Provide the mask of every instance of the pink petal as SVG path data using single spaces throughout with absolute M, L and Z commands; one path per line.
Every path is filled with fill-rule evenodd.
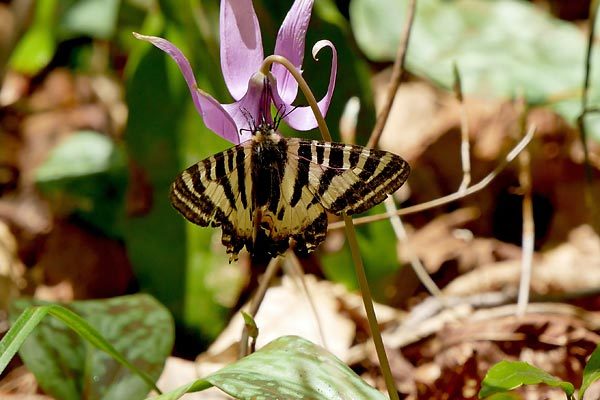
M 301 70 L 305 47 L 305 38 L 312 11 L 313 4 L 313 0 L 296 0 L 289 11 L 281 26 L 277 37 L 274 54 L 283 56 L 289 60 L 294 66 Z M 281 64 L 275 64 L 272 68 L 272 72 L 277 81 L 277 88 L 282 99 L 289 104 L 295 99 L 298 87 L 296 82 L 286 69 Z
M 134 36 L 138 39 L 147 41 L 165 52 L 175 61 L 183 75 L 192 96 L 195 107 L 202 117 L 206 126 L 225 139 L 235 144 L 239 144 L 239 135 L 234 120 L 229 116 L 221 105 L 216 100 L 206 93 L 197 88 L 196 81 L 190 63 L 180 50 L 170 42 L 165 39 L 157 37 L 141 35 L 134 32 Z
M 201 98 L 203 112 L 202 116 L 205 126 L 226 140 L 236 145 L 241 143 L 240 133 L 235 120 L 226 110 L 226 105 L 222 105 L 210 95 L 199 89 L 197 90 L 200 100 Z
M 268 124 L 272 122 L 270 108 L 271 110 L 270 96 L 265 101 L 265 75 L 256 72 L 249 81 L 246 93 L 243 98 L 236 102 L 231 104 L 224 105 L 222 106 L 235 122 L 238 128 L 241 143 L 251 138 L 253 129 L 265 119 Z
M 251 77 L 259 68 L 264 58 L 260 28 L 251 0 L 222 0 L 220 15 L 220 42 L 221 66 L 225 82 L 231 94 L 235 100 L 241 99 L 245 94 L 248 82 Z
M 325 116 L 331 101 L 335 85 L 337 70 L 337 52 L 333 44 L 327 40 L 321 40 L 314 45 L 312 51 L 314 60 L 318 60 L 315 55 L 324 47 L 330 47 L 332 50 L 332 63 L 330 73 L 330 79 L 327 92 L 323 98 L 318 102 L 318 106 L 324 116 Z M 303 107 L 297 107 L 284 118 L 289 126 L 297 130 L 309 130 L 317 127 L 317 123 L 313 113 L 308 105 Z M 292 110 L 292 107 L 280 97 L 277 91 L 273 91 L 274 99 L 276 105 L 281 104 L 286 104 L 288 112 Z

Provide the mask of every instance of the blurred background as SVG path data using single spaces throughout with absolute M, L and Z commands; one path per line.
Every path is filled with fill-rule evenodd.
M 203 351 L 220 335 L 256 277 L 246 257 L 231 265 L 220 242 L 221 229 L 199 228 L 188 223 L 168 204 L 169 185 L 182 169 L 230 146 L 204 126 L 175 63 L 159 50 L 134 38 L 132 32 L 165 37 L 177 45 L 192 63 L 199 87 L 223 103 L 232 100 L 222 80 L 219 57 L 219 1 L 99 0 L 0 1 L 0 336 L 8 329 L 8 307 L 15 298 L 31 296 L 41 300 L 64 301 L 107 298 L 140 292 L 150 294 L 171 311 L 176 325 L 175 354 L 190 360 Z M 585 59 L 589 30 L 590 1 L 419 0 L 406 62 L 406 80 L 399 89 L 379 147 L 399 154 L 410 163 L 413 171 L 408 183 L 395 196 L 399 207 L 414 205 L 455 192 L 461 183 L 461 120 L 468 123 L 473 184 L 495 168 L 532 123 L 538 128 L 529 148 L 536 250 L 532 298 L 552 297 L 595 313 L 600 305 L 600 244 L 597 214 L 600 125 L 600 57 L 596 40 L 593 47 L 588 98 L 591 111 L 584 119 L 590 153 L 587 167 L 577 121 L 581 114 Z M 458 201 L 404 218 L 410 239 L 400 244 L 388 221 L 359 226 L 359 241 L 374 294 L 393 314 L 406 313 L 428 295 L 407 262 L 417 256 L 444 294 L 456 296 L 501 292 L 512 302 L 518 284 L 523 218 L 518 163 L 513 163 L 482 191 Z M 321 51 L 317 62 L 310 55 L 311 46 L 322 38 L 334 42 L 339 56 L 337 85 L 327 119 L 335 139 L 365 145 L 383 102 L 406 13 L 406 0 L 316 0 L 307 36 L 304 75 L 318 98 L 325 94 L 329 76 L 330 50 Z M 597 340 L 598 326 L 583 321 L 537 322 L 510 325 L 510 334 L 522 329 L 521 342 L 487 349 L 497 359 L 526 350 L 535 357 L 540 330 L 558 326 L 565 332 L 580 327 L 579 337 L 565 336 L 561 355 L 551 365 L 582 362 Z M 430 332 L 398 356 L 399 383 L 406 377 L 406 393 L 414 393 L 419 378 L 433 399 L 443 374 L 415 376 L 417 365 L 429 363 L 450 376 L 470 376 L 453 355 L 451 363 L 435 358 L 438 333 Z M 332 230 L 320 250 L 301 262 L 304 270 L 346 293 L 357 288 L 353 267 L 342 230 Z M 293 1 L 255 0 L 266 55 L 271 54 L 278 29 Z M 338 298 L 335 310 L 356 323 L 347 346 L 365 340 L 364 319 Z M 461 104 L 454 93 L 454 64 L 460 73 L 465 99 Z M 367 355 L 352 360 L 364 373 L 372 364 Z M 318 132 L 295 132 L 283 127 L 284 135 L 318 138 Z M 558 373 L 575 378 L 581 369 L 563 367 Z M 368 214 L 386 212 L 381 204 Z

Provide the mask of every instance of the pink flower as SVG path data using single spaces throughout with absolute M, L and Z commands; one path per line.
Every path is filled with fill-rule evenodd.
M 298 85 L 290 73 L 282 65 L 274 64 L 271 69 L 271 77 L 267 80 L 259 70 L 264 58 L 260 28 L 251 0 L 222 0 L 220 12 L 220 44 L 221 66 L 225 82 L 230 93 L 236 101 L 230 104 L 221 104 L 211 96 L 197 87 L 195 78 L 189 62 L 179 49 L 163 38 L 133 34 L 139 39 L 148 41 L 168 54 L 177 64 L 187 83 L 196 108 L 202 117 L 206 126 L 225 139 L 237 145 L 251 138 L 252 121 L 258 123 L 266 118 L 270 121 L 270 111 L 271 101 L 283 114 L 284 120 L 295 130 L 309 130 L 318 126 L 309 106 L 294 108 L 291 104 L 297 95 Z M 314 0 L 296 0 L 279 29 L 274 54 L 284 56 L 297 68 L 301 70 L 305 46 L 305 38 Z M 318 102 L 321 112 L 325 114 L 329 106 L 335 85 L 337 66 L 337 53 L 332 43 L 326 40 L 320 40 L 313 48 L 313 58 L 324 47 L 331 47 L 333 56 L 328 89 L 324 97 Z M 268 96 L 265 102 L 265 92 Z

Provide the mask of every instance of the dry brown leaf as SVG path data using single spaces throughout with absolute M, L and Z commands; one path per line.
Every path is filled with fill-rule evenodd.
M 569 236 L 569 241 L 543 253 L 537 253 L 533 262 L 533 275 L 531 285 L 531 292 L 540 295 L 582 292 L 597 289 L 600 285 L 600 239 L 594 230 L 586 224 L 573 230 Z M 510 260 L 480 267 L 457 278 L 444 289 L 445 294 L 451 296 L 461 296 L 517 287 L 520 275 L 520 260 Z
M 17 242 L 6 223 L 0 220 L 0 311 L 6 311 L 11 300 L 17 297 L 26 284 L 24 276 L 26 270 L 18 257 L 17 250 Z M 2 325 L 2 319 L 0 316 L 0 325 Z
M 257 343 L 257 349 L 277 338 L 286 335 L 297 335 L 325 347 L 339 358 L 343 360 L 347 359 L 349 349 L 355 335 L 355 327 L 353 322 L 346 316 L 339 312 L 339 303 L 335 293 L 335 285 L 327 281 L 318 281 L 311 275 L 304 276 L 310 295 L 316 307 L 319 316 L 315 316 L 304 291 L 291 278 L 284 276 L 280 284 L 269 288 L 258 312 L 255 319 L 259 332 Z M 240 313 L 236 313 L 226 328 L 208 350 L 197 358 L 199 374 L 203 376 L 213 372 L 223 366 L 232 362 L 237 358 L 239 342 L 244 324 L 243 319 Z M 325 344 L 320 335 L 319 322 L 325 337 Z
M 175 357 L 169 357 L 166 362 L 164 369 L 157 383 L 157 385 L 164 393 L 190 383 L 200 378 L 197 372 L 195 362 L 182 359 Z M 233 398 L 216 388 L 211 388 L 200 392 L 187 394 L 180 398 L 183 400 L 225 400 Z
M 133 277 L 133 273 L 123 245 L 104 236 L 95 234 L 69 222 L 58 220 L 45 243 L 44 248 L 36 265 L 44 274 L 43 281 L 38 283 L 50 286 L 55 286 L 57 297 L 61 300 L 68 300 L 61 297 L 66 293 L 63 287 L 54 285 L 67 281 L 72 288 L 72 292 L 75 299 L 99 298 L 121 295 L 125 293 Z M 43 291 L 48 298 L 48 287 Z

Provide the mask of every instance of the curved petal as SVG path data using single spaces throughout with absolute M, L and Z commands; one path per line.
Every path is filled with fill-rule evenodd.
M 312 10 L 314 0 L 296 0 L 289 11 L 281 26 L 277 37 L 274 54 L 284 56 L 295 66 L 300 70 L 301 69 L 305 48 L 305 38 Z M 282 99 L 289 104 L 295 99 L 298 86 L 295 80 L 283 66 L 279 64 L 275 64 L 272 68 L 272 73 L 277 81 L 277 89 Z
M 249 81 L 246 93 L 243 98 L 234 103 L 222 106 L 235 122 L 238 128 L 240 143 L 250 139 L 253 131 L 260 124 L 264 122 L 268 124 L 272 124 L 271 111 L 270 113 L 271 102 L 271 98 L 266 96 L 268 88 L 265 87 L 266 77 L 261 73 L 255 73 Z
M 220 44 L 221 66 L 225 82 L 234 100 L 240 100 L 245 94 L 248 82 L 254 73 L 259 69 L 264 57 L 259 23 L 251 0 L 221 0 L 220 19 Z
M 176 63 L 182 73 L 190 91 L 195 106 L 200 115 L 201 115 L 206 126 L 225 139 L 235 144 L 239 143 L 239 138 L 234 120 L 229 116 L 224 108 L 211 96 L 197 88 L 196 81 L 190 63 L 180 50 L 170 42 L 165 39 L 158 37 L 141 35 L 134 32 L 134 36 L 138 39 L 147 41 L 168 54 Z
M 202 106 L 202 116 L 204 124 L 211 130 L 226 140 L 236 145 L 241 143 L 239 130 L 235 120 L 226 110 L 226 105 L 222 105 L 211 96 L 200 89 L 197 90 Z
M 282 99 L 275 90 L 273 93 L 275 104 L 278 105 L 283 103 L 291 112 L 283 118 L 289 126 L 297 130 L 309 130 L 317 127 L 316 119 L 310 107 L 311 106 L 297 107 L 291 111 L 291 106 Z M 316 56 L 319 51 L 324 47 L 330 47 L 332 50 L 332 63 L 330 73 L 330 79 L 327 92 L 323 98 L 318 102 L 318 106 L 324 116 L 325 116 L 331 101 L 335 87 L 335 83 L 337 72 L 337 52 L 333 44 L 327 40 L 321 40 L 314 45 L 312 51 L 314 60 L 318 60 Z

